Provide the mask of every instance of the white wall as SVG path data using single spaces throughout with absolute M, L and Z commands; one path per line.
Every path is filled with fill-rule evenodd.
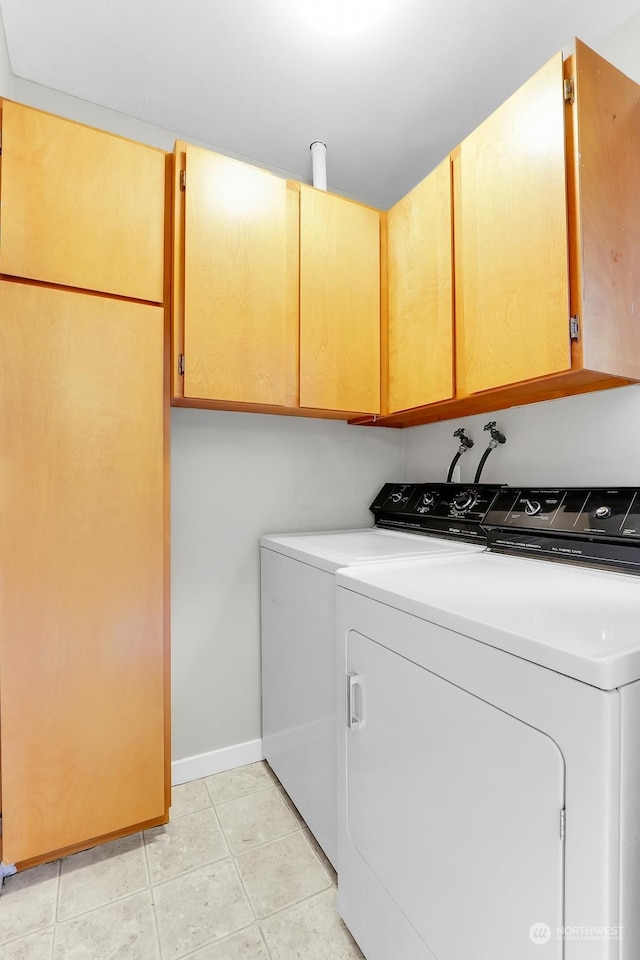
M 640 83 L 640 10 L 608 38 L 597 46 L 597 51 L 631 78 Z
M 481 480 L 519 485 L 640 485 L 640 386 L 625 387 L 422 426 L 403 431 L 405 446 L 405 480 L 445 480 L 448 466 L 458 447 L 458 441 L 451 435 L 458 426 L 464 426 L 475 445 L 461 460 L 461 481 L 466 482 L 473 480 L 481 455 L 488 443 L 489 435 L 482 426 L 494 419 L 507 438 L 507 443 L 498 447 L 489 455 Z
M 6 38 L 1 13 L 0 15 L 0 96 L 8 97 L 12 97 L 12 76 L 6 42 Z
M 369 502 L 385 480 L 401 476 L 402 431 L 377 430 L 328 421 L 234 413 L 177 409 L 173 410 L 172 496 L 174 742 L 176 759 L 260 737 L 259 535 L 271 532 L 370 526 Z

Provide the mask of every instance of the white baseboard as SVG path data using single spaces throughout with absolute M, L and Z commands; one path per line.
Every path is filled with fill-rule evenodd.
M 215 774 L 264 759 L 262 739 L 257 739 L 172 762 L 172 784 L 177 785 Z

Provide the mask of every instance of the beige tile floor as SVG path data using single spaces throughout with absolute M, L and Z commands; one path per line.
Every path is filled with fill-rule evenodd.
M 249 960 L 355 960 L 363 957 L 336 912 L 336 875 L 266 763 L 256 763 L 174 788 L 170 823 L 22 873 L 5 880 L 0 899 L 0 960 Z

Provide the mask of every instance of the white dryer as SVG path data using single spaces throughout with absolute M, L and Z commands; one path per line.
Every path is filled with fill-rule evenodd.
M 332 863 L 337 866 L 337 706 L 335 643 L 335 572 L 350 565 L 394 563 L 411 557 L 433 562 L 452 555 L 466 555 L 483 550 L 486 538 L 479 524 L 499 489 L 488 485 L 466 486 L 454 484 L 385 484 L 371 507 L 377 526 L 369 529 L 266 536 L 261 539 L 263 753 Z
M 436 566 L 415 562 L 340 571 L 337 576 L 338 668 L 344 693 L 339 748 L 339 910 L 368 960 L 636 960 L 640 955 L 640 629 L 640 496 L 639 490 L 502 490 L 488 514 L 489 553 L 444 559 Z

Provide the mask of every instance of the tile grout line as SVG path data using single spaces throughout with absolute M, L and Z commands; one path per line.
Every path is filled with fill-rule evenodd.
M 151 889 L 151 885 L 149 881 L 150 875 L 150 871 L 146 868 L 147 884 L 144 886 L 130 891 L 105 902 L 90 907 L 68 917 L 59 919 L 57 915 L 59 902 L 59 890 L 58 893 L 56 907 L 56 918 L 54 922 L 54 927 L 67 924 L 102 909 L 129 899 Z M 142 840 L 141 844 L 146 865 L 146 846 L 144 842 L 144 837 L 142 831 L 136 834 L 131 834 L 127 836 L 131 837 L 140 836 Z M 61 872 L 62 860 L 60 860 L 60 881 L 61 879 Z M 70 854 L 69 857 L 75 856 L 77 854 Z
M 169 824 L 185 818 L 188 816 L 191 816 L 197 813 L 201 813 L 208 809 L 210 809 L 213 805 L 209 797 L 209 802 L 206 806 L 199 808 L 195 810 L 189 810 L 188 812 L 178 815 L 171 815 L 170 817 Z
M 273 956 L 270 949 L 260 923 L 258 921 L 258 929 L 260 937 L 265 947 L 269 960 L 273 960 Z
M 164 953 L 160 936 L 159 931 L 153 887 L 151 880 L 151 871 L 148 854 L 148 850 L 144 830 L 141 834 L 143 853 L 147 878 L 147 889 L 149 892 L 153 916 L 154 927 L 158 949 L 159 960 L 163 960 Z
M 218 801 L 212 801 L 214 808 L 239 801 L 240 800 L 244 800 L 262 793 L 265 793 L 269 790 L 273 790 L 277 795 L 281 795 L 281 792 L 275 784 L 270 784 L 268 787 L 262 788 L 239 796 Z
M 212 808 L 214 817 L 217 824 L 219 828 L 224 842 L 230 857 L 233 858 L 233 853 L 230 846 L 228 838 L 216 809 L 216 805 L 212 801 Z
M 293 829 L 285 832 L 277 837 L 273 837 L 267 840 L 262 841 L 244 849 L 236 852 L 232 850 L 227 833 L 218 812 L 218 806 L 233 802 L 232 800 L 227 800 L 212 804 L 217 819 L 230 852 L 230 855 L 234 858 L 246 852 L 291 835 L 301 828 L 295 817 L 289 810 L 284 800 L 285 806 L 292 817 L 294 825 Z M 258 793 L 266 792 L 263 790 L 258 790 L 250 794 L 246 794 L 234 799 L 234 800 L 245 799 Z
M 148 886 L 126 893 L 104 903 L 99 904 L 67 918 L 55 921 L 53 927 L 63 926 L 85 917 L 98 911 L 123 902 L 153 889 Z M 3 941 L 0 946 L 4 946 L 6 943 L 13 942 L 20 937 L 11 940 Z M 41 928 L 44 929 L 51 929 L 51 927 Z M 40 932 L 37 930 L 30 933 Z
M 56 899 L 54 914 L 54 922 L 52 930 L 53 935 L 51 941 L 50 960 L 54 960 L 56 943 L 57 938 L 58 916 L 60 902 L 62 871 L 62 859 L 58 859 Z
M 333 887 L 333 883 L 330 882 L 327 886 L 290 903 L 269 914 L 262 918 L 256 918 L 260 924 L 269 920 L 285 912 L 292 907 L 297 906 L 320 895 L 325 893 Z
M 207 790 L 212 807 L 222 803 L 230 802 L 252 796 L 258 793 L 264 792 L 269 789 L 277 788 L 277 784 L 271 782 L 265 786 L 262 786 L 248 792 L 240 794 L 237 796 L 215 801 Z
M 10 937 L 0 942 L 0 951 L 6 947 L 14 944 L 31 937 L 51 932 L 53 934 L 58 923 L 55 922 L 45 926 L 30 930 L 27 932 L 14 937 Z

